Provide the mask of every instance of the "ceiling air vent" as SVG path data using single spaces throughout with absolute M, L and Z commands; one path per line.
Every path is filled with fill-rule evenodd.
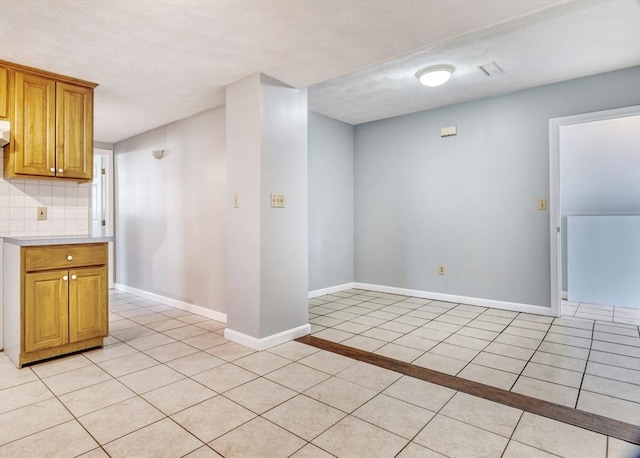
M 494 62 L 490 62 L 490 63 L 479 66 L 478 69 L 484 74 L 489 77 L 493 77 L 501 74 L 504 73 L 502 69 Z

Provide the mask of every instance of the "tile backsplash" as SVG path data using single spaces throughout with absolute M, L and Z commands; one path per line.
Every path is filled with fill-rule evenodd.
M 28 179 L 24 180 L 18 179 L 5 180 L 2 176 L 3 168 L 3 152 L 0 148 L 0 237 L 21 236 L 88 235 L 89 231 L 91 183 L 83 183 L 49 180 Z M 47 220 L 37 220 L 37 207 L 47 207 Z

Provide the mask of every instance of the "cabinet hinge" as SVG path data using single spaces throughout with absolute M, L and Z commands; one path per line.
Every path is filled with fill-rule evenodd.
M 106 222 L 105 220 L 101 220 L 101 226 L 104 226 L 102 227 L 106 226 Z
M 101 169 L 101 174 L 104 175 L 106 175 L 106 169 L 104 168 Z

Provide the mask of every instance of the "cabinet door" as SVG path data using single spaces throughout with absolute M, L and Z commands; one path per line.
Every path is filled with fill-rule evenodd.
M 9 69 L 0 66 L 0 119 L 9 119 Z
M 28 74 L 15 72 L 15 97 L 16 103 L 15 120 L 12 130 L 14 130 L 13 147 L 15 157 L 14 164 L 14 173 L 41 176 L 55 176 L 55 82 L 49 79 Z
M 106 337 L 108 333 L 108 302 L 107 271 L 106 266 L 97 268 L 83 268 L 70 270 L 69 293 L 69 325 L 70 343 L 98 337 Z
M 56 159 L 57 175 L 64 177 L 91 180 L 93 171 L 93 93 L 91 89 L 58 82 L 56 86 Z
M 55 271 L 51 272 L 25 274 L 24 324 L 24 344 L 26 353 L 58 346 L 68 343 L 68 290 L 67 271 Z

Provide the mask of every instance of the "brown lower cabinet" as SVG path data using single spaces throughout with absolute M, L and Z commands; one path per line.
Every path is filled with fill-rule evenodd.
M 107 243 L 98 244 L 19 247 L 20 268 L 19 317 L 6 307 L 12 305 L 5 302 L 5 351 L 18 367 L 28 363 L 89 348 L 103 346 L 103 339 L 108 333 Z M 10 329 L 11 321 L 20 328 L 19 335 Z

